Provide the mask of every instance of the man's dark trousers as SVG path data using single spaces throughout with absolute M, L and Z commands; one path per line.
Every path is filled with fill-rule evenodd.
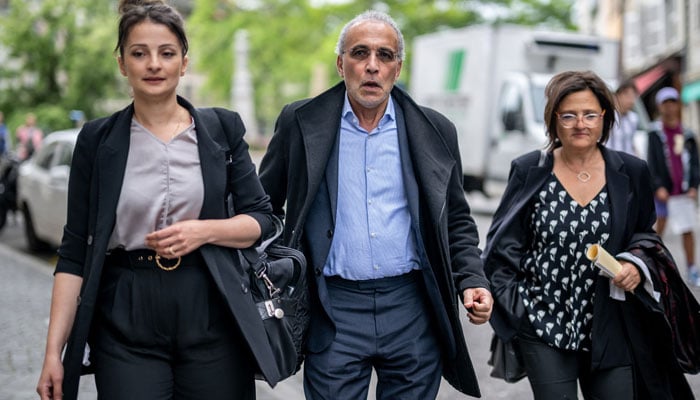
M 426 301 L 420 270 L 400 276 L 364 281 L 352 281 L 334 277 L 326 277 L 332 317 L 336 325 L 336 336 L 330 346 L 320 353 L 308 354 L 304 366 L 304 386 L 307 399 L 366 399 L 371 375 L 372 367 L 376 370 L 378 379 L 377 390 L 377 399 L 435 399 L 439 388 L 442 368 L 440 347 L 437 342 Z

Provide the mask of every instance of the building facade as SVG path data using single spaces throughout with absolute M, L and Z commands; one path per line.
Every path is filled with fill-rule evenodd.
M 633 79 L 651 119 L 656 117 L 655 93 L 662 87 L 672 86 L 680 91 L 684 107 L 684 123 L 695 131 L 700 133 L 700 2 L 696 0 L 578 0 L 579 15 L 584 15 L 583 25 L 596 34 L 607 36 L 614 35 L 616 30 L 609 27 L 620 27 L 617 38 L 621 41 L 621 52 L 620 67 L 622 79 Z

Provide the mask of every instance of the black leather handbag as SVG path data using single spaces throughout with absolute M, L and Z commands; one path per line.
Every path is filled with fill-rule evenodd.
M 299 370 L 303 361 L 302 351 L 309 322 L 309 302 L 306 275 L 306 261 L 303 253 L 295 249 L 275 243 L 282 231 L 282 222 L 275 216 L 276 233 L 256 248 L 241 250 L 241 253 L 247 262 L 251 293 L 261 318 L 282 379 L 287 378 Z M 263 380 L 262 374 L 257 374 L 256 379 Z

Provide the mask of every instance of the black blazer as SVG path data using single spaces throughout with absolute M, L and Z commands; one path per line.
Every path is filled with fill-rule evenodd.
M 133 104 L 109 117 L 89 122 L 81 130 L 74 150 L 69 183 L 67 221 L 57 263 L 56 272 L 66 272 L 82 276 L 83 280 L 78 308 L 63 360 L 65 372 L 63 388 L 66 400 L 76 398 L 83 354 L 88 337 L 99 290 L 99 283 L 109 239 L 115 223 L 117 205 L 124 176 L 129 147 L 130 126 L 133 114 Z M 227 165 L 231 170 L 231 184 L 235 208 L 238 214 L 247 214 L 259 221 L 264 237 L 274 232 L 269 201 L 258 180 L 243 137 L 245 129 L 237 113 L 221 109 L 214 109 L 219 118 L 213 118 L 212 110 L 199 110 L 178 96 L 178 103 L 187 108 L 194 119 L 204 186 L 204 199 L 199 219 L 217 219 L 228 218 L 225 197 L 227 185 Z M 205 244 L 200 251 L 216 285 L 223 295 L 251 350 L 263 374 L 273 386 L 279 379 L 280 375 L 275 366 L 273 355 L 266 341 L 266 334 L 248 289 L 248 282 L 236 255 L 230 248 Z
M 427 260 L 422 271 L 443 347 L 444 377 L 460 391 L 475 396 L 479 396 L 479 388 L 469 356 L 459 317 L 462 305 L 457 294 L 470 287 L 489 287 L 483 272 L 478 246 L 478 233 L 462 188 L 462 175 L 455 126 L 443 116 L 432 110 L 418 106 L 402 89 L 394 88 L 391 93 L 397 109 L 400 153 L 405 172 L 409 167 L 414 173 L 415 179 L 406 179 L 409 202 L 415 231 L 420 233 Z M 329 162 L 336 147 L 346 86 L 342 82 L 318 96 L 285 106 L 277 120 L 275 132 L 260 166 L 260 179 L 271 199 L 275 214 L 286 215 L 284 239 L 287 244 L 303 250 L 309 261 L 310 272 L 316 278 L 311 283 L 311 323 L 307 344 L 307 351 L 320 352 L 329 345 L 335 334 L 335 326 L 326 307 L 328 296 L 322 270 L 332 242 L 337 194 L 337 163 Z
M 508 341 L 516 332 L 524 310 L 518 309 L 519 297 L 513 290 L 523 275 L 519 265 L 528 248 L 530 237 L 528 223 L 531 213 L 532 199 L 551 174 L 553 166 L 553 156 L 548 152 L 543 164 L 538 166 L 541 151 L 533 151 L 512 161 L 508 184 L 493 218 L 489 231 L 483 256 L 486 273 L 490 280 L 496 302 L 490 322 L 499 336 Z M 653 229 L 655 216 L 649 171 L 644 161 L 625 153 L 613 151 L 600 146 L 605 162 L 607 188 L 611 205 L 611 234 L 605 247 L 610 254 L 617 254 L 626 250 L 635 239 L 644 234 L 656 235 Z M 602 297 L 599 289 L 596 293 L 596 299 L 609 299 L 608 292 Z M 605 311 L 600 307 L 596 306 L 594 312 Z M 608 285 L 596 285 L 608 291 Z M 601 326 L 594 322 L 594 334 L 596 326 Z M 604 301 L 596 301 L 598 306 Z
M 692 399 L 687 382 L 673 354 L 671 332 L 660 304 L 640 288 L 634 294 L 626 293 L 626 300 L 622 302 L 610 299 L 608 282 L 600 280 L 596 284 L 591 355 L 593 369 L 603 369 L 630 364 L 634 367 L 636 399 Z M 520 264 L 530 242 L 528 223 L 532 210 L 532 200 L 552 172 L 553 158 L 550 152 L 540 164 L 540 151 L 534 151 L 512 161 L 508 185 L 493 219 L 483 256 L 486 273 L 491 282 L 495 303 L 490 323 L 498 336 L 507 341 L 516 334 L 526 314 L 516 287 L 523 276 Z M 611 208 L 611 234 L 605 247 L 613 255 L 637 248 L 642 244 L 656 243 L 663 247 L 652 227 L 655 221 L 652 184 L 646 162 L 625 153 L 613 151 L 599 146 L 605 161 L 605 171 Z M 648 264 L 653 277 L 658 275 L 653 264 Z M 658 282 L 654 282 L 656 289 L 663 286 Z

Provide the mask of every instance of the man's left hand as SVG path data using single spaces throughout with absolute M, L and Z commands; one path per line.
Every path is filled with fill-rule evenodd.
M 484 288 L 468 288 L 463 291 L 464 306 L 468 312 L 468 317 L 470 322 L 477 325 L 485 323 L 490 319 L 493 303 L 493 299 L 490 291 Z

